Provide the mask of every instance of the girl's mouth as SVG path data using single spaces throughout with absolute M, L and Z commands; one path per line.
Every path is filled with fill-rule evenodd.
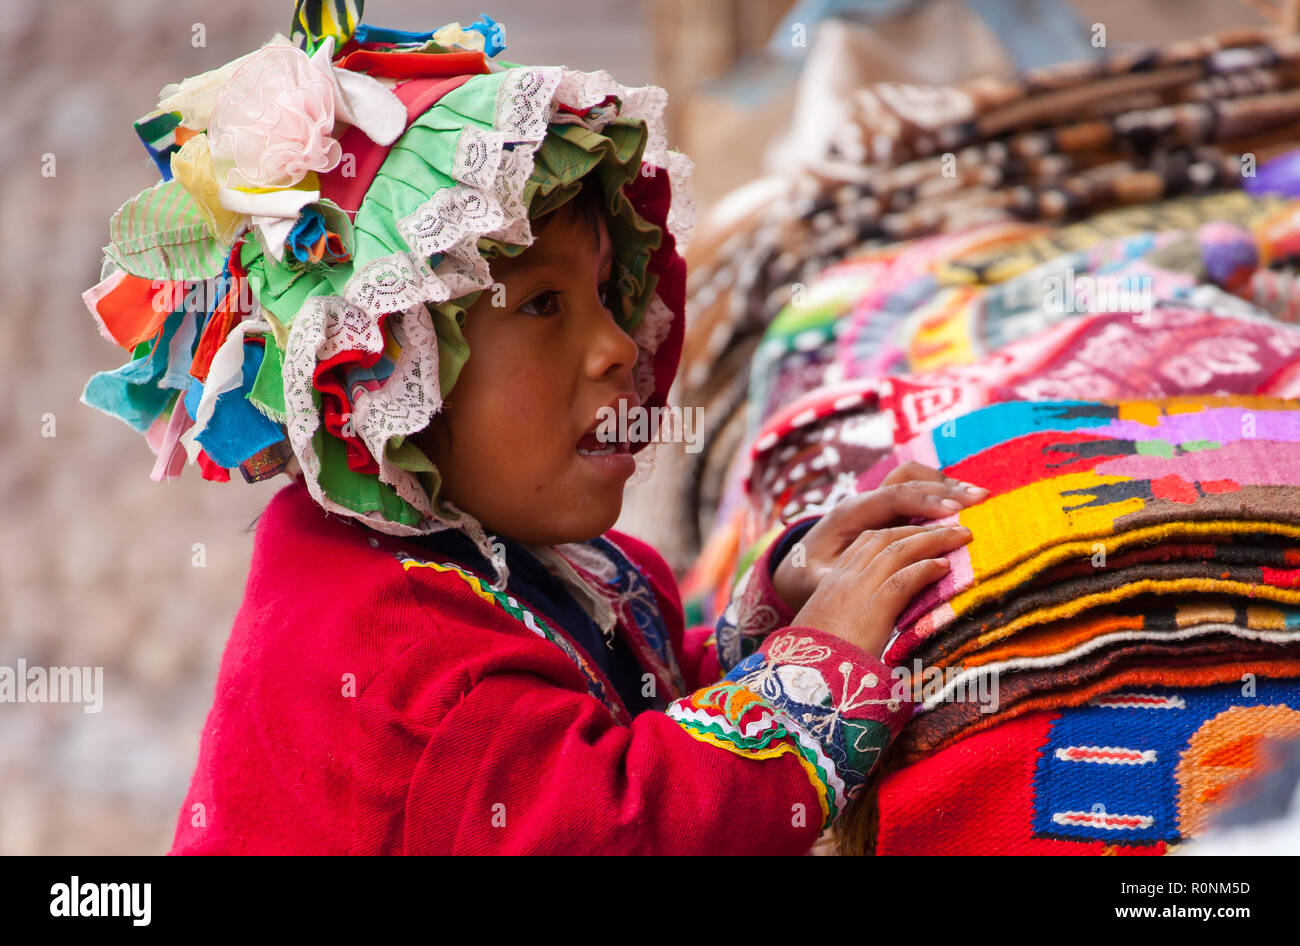
M 586 433 L 577 443 L 577 453 L 583 460 L 605 473 L 625 479 L 636 470 L 636 461 L 630 451 L 628 443 L 624 441 L 603 442 L 599 439 L 596 431 L 592 430 Z
M 618 454 L 630 454 L 629 446 L 626 442 L 620 441 L 605 442 L 600 439 L 596 430 L 590 430 L 577 443 L 577 451 L 580 455 L 600 457 Z

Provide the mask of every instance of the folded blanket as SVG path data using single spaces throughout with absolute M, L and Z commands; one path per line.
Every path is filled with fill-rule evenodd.
M 1151 526 L 1170 538 L 1249 531 L 1284 534 L 1300 525 L 1300 412 L 1291 401 L 1287 410 L 1260 409 L 1258 401 L 1234 405 L 1232 397 L 1105 404 L 1094 402 L 1016 402 L 992 405 L 919 436 L 897 452 L 900 459 L 928 460 L 953 476 L 991 490 L 991 498 L 953 517 L 974 531 L 973 542 L 951 555 L 951 573 L 915 599 L 901 617 L 889 656 L 905 657 L 918 643 L 1057 562 L 1111 553 L 1126 544 L 1125 533 Z M 1146 532 L 1127 537 L 1134 543 Z
M 1164 636 L 1168 633 L 1202 625 L 1228 625 L 1245 631 L 1256 632 L 1271 640 L 1274 633 L 1289 634 L 1295 626 L 1300 609 L 1263 602 L 1257 603 L 1210 596 L 1182 595 L 1172 604 L 1159 599 L 1147 599 L 1138 604 L 1132 603 L 1026 630 L 1010 639 L 990 644 L 963 656 L 960 663 L 963 670 L 981 668 L 1006 670 L 1016 661 L 1044 661 L 1043 666 L 1054 665 L 1099 648 L 1111 639 L 1130 640 Z
M 858 482 L 865 489 L 903 460 L 919 460 L 991 489 L 991 498 L 952 517 L 972 528 L 972 543 L 952 555 L 949 576 L 918 596 L 900 618 L 885 657 L 917 709 L 895 743 L 874 797 L 849 810 L 840 839 L 855 851 L 872 823 L 878 826 L 877 853 L 1154 853 L 1199 831 L 1230 775 L 1254 765 L 1246 750 L 1279 728 L 1300 733 L 1300 416 L 1300 403 L 1266 398 L 1210 396 L 1120 402 L 1011 402 L 980 409 L 913 438 Z
M 953 151 L 979 141 L 1057 122 L 1064 118 L 1113 119 L 1130 111 L 1250 90 L 1283 87 L 1296 83 L 1300 43 L 1298 37 L 1259 30 L 1238 30 L 1195 40 L 1113 53 L 1101 59 L 1050 66 L 1011 77 L 985 76 L 951 88 L 883 83 L 857 91 L 850 99 L 845 119 L 831 142 L 831 158 L 891 167 L 939 151 Z
M 926 638 L 918 636 L 916 646 L 891 648 L 890 654 L 897 659 L 918 659 L 939 666 L 961 662 L 966 656 L 994 642 L 1003 641 L 1023 631 L 1099 608 L 1105 609 L 1144 595 L 1172 596 L 1192 593 L 1237 594 L 1272 602 L 1300 602 L 1300 569 L 1228 564 L 1213 560 L 1197 562 L 1151 563 L 1125 568 L 1099 567 L 1086 576 L 1015 591 L 968 616 L 962 616 Z

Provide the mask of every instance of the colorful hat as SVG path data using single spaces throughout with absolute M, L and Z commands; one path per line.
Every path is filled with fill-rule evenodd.
M 490 284 L 489 259 L 519 253 L 533 241 L 530 221 L 564 204 L 589 180 L 599 183 L 615 249 L 615 316 L 639 345 L 635 384 L 646 407 L 663 406 L 678 362 L 683 331 L 685 267 L 677 248 L 690 228 L 689 160 L 666 147 L 662 114 L 667 95 L 657 87 L 624 88 L 605 73 L 518 65 L 498 60 L 505 29 L 489 17 L 421 34 L 359 24 L 362 0 L 298 0 L 289 39 L 278 34 L 255 52 L 163 89 L 156 109 L 134 124 L 164 180 L 128 200 L 113 217 L 99 284 L 82 294 L 102 334 L 133 354 L 127 365 L 91 377 L 80 399 L 142 431 L 158 458 L 151 477 L 162 482 L 196 461 L 205 479 L 225 481 L 236 467 L 249 483 L 283 472 L 302 479 L 320 506 L 389 534 L 410 536 L 465 524 L 468 517 L 439 496 L 439 471 L 410 439 L 437 413 L 469 354 L 461 326 L 465 311 Z

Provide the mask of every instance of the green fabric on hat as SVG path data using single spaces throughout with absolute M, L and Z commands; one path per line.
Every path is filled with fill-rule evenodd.
M 246 398 L 257 408 L 270 419 L 279 423 L 286 422 L 286 409 L 284 404 L 282 371 L 283 355 L 272 335 L 263 336 L 266 350 L 257 374 Z
M 467 311 L 477 300 L 482 291 L 476 291 L 454 301 L 428 307 L 433 320 L 438 339 L 439 373 L 440 390 L 444 397 L 452 388 L 469 355 L 469 348 L 463 333 L 463 324 Z
M 436 467 L 423 451 L 406 437 L 398 436 L 392 438 L 387 445 L 386 454 L 388 458 L 402 468 L 414 472 L 436 472 Z
M 647 271 L 650 255 L 660 245 L 662 235 L 658 227 L 640 218 L 621 190 L 641 172 L 641 159 L 647 139 L 647 128 L 642 120 L 614 119 L 600 134 L 580 125 L 552 124 L 536 153 L 533 171 L 524 189 L 523 200 L 532 220 L 553 212 L 577 195 L 589 175 L 594 176 L 602 188 L 611 242 L 615 247 L 613 280 L 619 286 L 617 320 L 626 331 L 632 331 L 641 322 L 658 280 Z M 516 256 L 526 248 L 486 238 L 479 240 L 480 250 L 489 260 L 499 255 Z
M 443 518 L 454 518 L 452 511 L 446 508 L 439 496 L 441 485 L 441 476 L 436 466 L 418 446 L 406 437 L 396 436 L 391 438 L 386 446 L 386 456 L 388 460 L 403 469 L 416 474 L 421 485 Z
M 390 521 L 413 526 L 418 525 L 423 518 L 420 512 L 401 499 L 393 489 L 373 475 L 358 473 L 347 467 L 346 449 L 342 441 L 326 433 L 322 427 L 317 429 L 311 443 L 320 461 L 319 483 L 323 491 L 331 500 L 361 513 L 379 512 Z
M 463 128 L 469 125 L 491 131 L 497 91 L 505 72 L 474 77 L 416 118 L 391 149 L 369 187 L 353 221 L 352 261 L 327 267 L 296 269 L 267 257 L 255 241 L 247 242 L 241 258 L 260 303 L 287 325 L 312 295 L 340 295 L 357 270 L 374 260 L 412 251 L 397 230 L 398 221 L 412 214 L 439 191 L 456 183 L 449 173 L 453 165 L 456 145 Z
M 397 232 L 397 222 L 415 212 L 437 192 L 457 182 L 451 176 L 458 140 L 467 126 L 486 132 L 492 131 L 498 90 L 506 72 L 476 77 L 446 95 L 416 118 L 393 146 L 368 189 L 354 221 L 357 246 L 356 256 L 360 263 L 411 249 Z

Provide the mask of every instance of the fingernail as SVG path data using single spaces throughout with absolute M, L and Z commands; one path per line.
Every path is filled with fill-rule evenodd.
M 950 527 L 951 531 L 956 534 L 970 535 L 971 531 L 968 527 L 958 525 Z
M 964 507 L 960 503 L 952 499 L 944 498 L 940 504 L 945 508 L 956 511 L 960 510 Z
M 975 495 L 986 495 L 990 492 L 985 488 L 962 482 L 962 485 L 968 493 Z
M 942 566 L 946 569 L 950 567 L 950 563 L 948 559 L 944 558 L 936 558 L 929 560 L 935 563 Z

